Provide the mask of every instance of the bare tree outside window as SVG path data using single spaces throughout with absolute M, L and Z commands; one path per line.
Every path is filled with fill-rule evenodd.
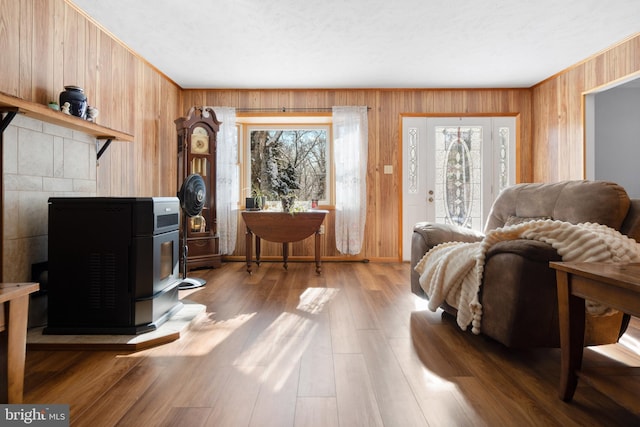
M 298 179 L 299 188 L 294 190 L 297 200 L 308 201 L 314 199 L 327 200 L 327 173 L 328 169 L 327 148 L 328 133 L 327 129 L 259 129 L 252 128 L 250 132 L 251 180 L 251 189 L 254 195 L 264 195 L 269 200 L 278 200 L 277 192 L 272 185 L 275 176 L 283 171 L 290 165 L 294 168 L 295 174 Z

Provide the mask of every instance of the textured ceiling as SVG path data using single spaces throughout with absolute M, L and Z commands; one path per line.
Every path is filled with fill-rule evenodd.
M 183 88 L 420 88 L 529 87 L 598 52 L 640 32 L 640 0 L 546 0 L 524 1 L 502 0 L 189 0 L 71 0 L 82 10 L 113 35 Z

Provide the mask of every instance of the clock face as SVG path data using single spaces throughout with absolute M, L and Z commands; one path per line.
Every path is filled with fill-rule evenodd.
M 201 127 L 194 128 L 191 138 L 191 152 L 197 154 L 203 154 L 208 153 L 209 149 L 209 136 L 205 129 Z

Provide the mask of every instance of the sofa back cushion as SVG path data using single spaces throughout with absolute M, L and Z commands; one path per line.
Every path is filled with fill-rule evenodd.
M 629 210 L 626 218 L 620 229 L 621 232 L 631 238 L 632 238 L 638 242 L 640 242 L 640 199 L 631 199 L 630 204 Z
M 485 232 L 496 228 L 503 227 L 510 217 L 530 218 L 547 217 L 576 224 L 586 222 L 599 223 L 620 230 L 630 206 L 630 200 L 624 188 L 615 183 L 603 181 L 575 180 L 552 183 L 528 183 L 514 185 L 503 190 L 494 203 L 485 227 Z

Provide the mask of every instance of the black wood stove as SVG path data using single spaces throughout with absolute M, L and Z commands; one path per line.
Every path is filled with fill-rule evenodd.
M 178 197 L 135 198 L 73 197 L 71 198 L 49 198 L 49 225 L 48 320 L 44 334 L 136 334 L 154 330 L 182 307 L 178 297 L 179 273 L 179 237 L 180 209 Z

